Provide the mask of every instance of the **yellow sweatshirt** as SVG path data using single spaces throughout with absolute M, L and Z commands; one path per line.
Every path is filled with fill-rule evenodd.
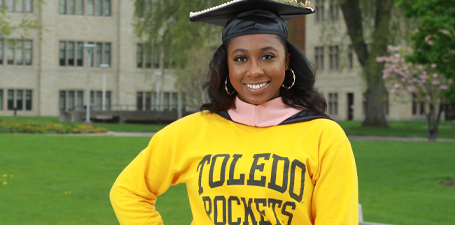
M 171 124 L 153 136 L 149 144 L 121 173 L 111 190 L 110 198 L 117 217 L 121 224 L 164 224 L 154 205 L 158 196 L 162 194 L 172 185 L 182 183 L 186 184 L 193 217 L 192 225 L 228 224 L 247 225 L 281 224 L 286 225 L 339 225 L 343 224 L 358 225 L 358 193 L 356 168 L 351 146 L 342 129 L 333 121 L 326 119 L 315 119 L 308 121 L 262 128 L 247 126 L 230 121 L 218 115 L 204 112 L 190 115 Z

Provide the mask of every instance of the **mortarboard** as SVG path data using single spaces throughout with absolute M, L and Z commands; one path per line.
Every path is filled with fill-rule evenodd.
M 295 0 L 282 1 L 270 0 L 234 0 L 217 6 L 197 12 L 190 12 L 190 21 L 195 22 L 197 21 L 220 26 L 224 26 L 222 37 L 223 42 L 232 38 L 245 35 L 254 34 L 275 34 L 287 38 L 288 34 L 287 26 L 284 21 L 299 17 L 314 12 L 314 8 L 309 6 L 309 2 L 299 3 Z

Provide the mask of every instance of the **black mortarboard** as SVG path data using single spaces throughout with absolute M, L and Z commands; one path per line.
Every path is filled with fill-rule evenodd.
M 232 38 L 245 35 L 254 34 L 275 34 L 287 38 L 288 34 L 287 26 L 284 21 L 313 13 L 314 9 L 309 7 L 309 3 L 298 3 L 294 0 L 288 1 L 286 2 L 293 2 L 294 4 L 273 0 L 234 0 L 227 3 L 198 12 L 194 13 L 190 13 L 190 21 L 196 21 L 203 22 L 220 26 L 224 26 L 222 37 L 223 42 Z

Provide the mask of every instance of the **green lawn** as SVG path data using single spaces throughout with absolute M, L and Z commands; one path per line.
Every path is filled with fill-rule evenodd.
M 0 199 L 0 224 L 15 225 L 60 224 L 64 225 L 79 224 L 89 225 L 118 224 L 109 202 L 108 195 L 110 188 L 118 174 L 148 143 L 149 138 L 94 137 L 0 134 Z M 424 225 L 429 224 L 452 225 L 455 220 L 453 213 L 455 209 L 455 187 L 444 186 L 439 183 L 455 178 L 455 143 L 447 142 L 422 143 L 410 142 L 364 142 L 352 141 L 358 167 L 360 194 L 360 201 L 363 205 L 365 221 L 407 225 Z M 163 217 L 166 224 L 190 224 L 191 218 L 185 187 L 179 185 L 171 188 L 165 195 L 159 197 L 157 207 Z M 4 179 L 3 174 L 8 174 L 7 185 L 1 185 Z
M 374 136 L 415 137 L 428 137 L 427 125 L 426 121 L 388 121 L 389 129 L 383 128 L 361 127 L 361 121 L 340 121 L 339 123 L 348 135 Z M 95 123 L 92 125 L 99 127 L 104 127 L 110 131 L 125 132 L 155 132 L 163 128 L 167 124 L 121 124 L 99 123 Z M 440 121 L 438 138 L 450 138 L 455 139 L 455 122 L 449 121 Z M 56 123 L 60 123 L 58 117 L 47 117 L 31 116 L 33 117 L 21 116 L 14 117 L 8 116 L 0 116 L 0 119 L 29 120 L 41 122 L 48 121 Z M 71 124 L 63 122 L 62 124 Z

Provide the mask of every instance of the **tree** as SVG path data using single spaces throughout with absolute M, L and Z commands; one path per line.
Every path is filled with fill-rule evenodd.
M 346 0 L 334 0 L 340 5 L 347 28 L 348 35 L 351 41 L 353 49 L 363 70 L 363 73 L 367 88 L 366 93 L 366 116 L 361 126 L 388 127 L 385 115 L 385 102 L 386 90 L 382 76 L 382 71 L 384 67 L 383 63 L 376 62 L 376 57 L 385 55 L 387 52 L 387 47 L 392 41 L 394 37 L 390 35 L 391 31 L 392 11 L 394 7 L 395 0 L 372 1 Z M 367 40 L 371 41 L 368 47 Z
M 434 64 L 438 66 L 435 69 L 441 74 L 443 74 L 449 79 L 455 80 L 455 6 L 453 1 L 439 0 L 398 0 L 397 5 L 402 8 L 406 17 L 418 19 L 418 25 L 415 33 L 410 36 L 413 43 L 413 54 L 407 57 L 408 60 L 415 63 L 427 65 Z M 455 101 L 455 87 L 451 86 L 446 94 L 453 101 Z
M 428 137 L 430 141 L 435 141 L 437 137 L 438 127 L 440 120 L 440 118 L 446 104 L 446 98 L 444 97 L 444 93 L 452 83 L 452 81 L 437 73 L 437 64 L 430 65 L 432 66 L 415 64 L 410 62 L 405 62 L 405 56 L 413 53 L 412 49 L 406 48 L 389 46 L 388 48 L 389 56 L 384 56 L 376 58 L 376 62 L 385 63 L 382 77 L 386 83 L 386 86 L 392 94 L 399 95 L 407 92 L 413 96 L 413 101 L 424 105 L 425 113 L 428 125 Z
M 30 30 L 36 30 L 41 31 L 42 27 L 39 22 L 39 20 L 34 18 L 30 16 L 25 16 L 19 21 L 12 21 L 10 16 L 8 16 L 7 11 L 7 5 L 0 5 L 0 38 L 8 37 L 13 34 L 19 35 L 21 39 L 24 39 L 30 35 Z M 33 3 L 33 7 L 39 9 L 44 2 L 43 0 L 34 0 Z

